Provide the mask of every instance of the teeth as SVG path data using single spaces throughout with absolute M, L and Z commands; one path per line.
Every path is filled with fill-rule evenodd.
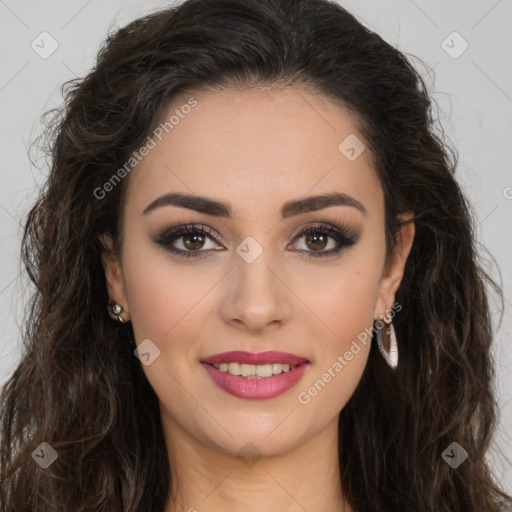
M 249 378 L 265 378 L 282 373 L 287 372 L 295 368 L 297 366 L 291 366 L 288 364 L 284 364 L 276 363 L 260 365 L 255 365 L 233 362 L 229 363 L 220 363 L 219 365 L 215 364 L 213 366 L 223 372 L 227 372 L 233 375 L 240 375 Z

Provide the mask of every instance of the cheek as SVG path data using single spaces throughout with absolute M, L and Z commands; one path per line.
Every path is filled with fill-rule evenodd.
M 140 238 L 126 236 L 123 259 L 126 293 L 135 336 L 138 341 L 147 338 L 154 340 L 160 346 L 162 340 L 176 329 L 184 327 L 179 323 L 184 317 L 197 301 L 202 289 L 206 292 L 208 288 L 206 283 L 194 282 L 194 286 L 187 286 L 195 271 L 182 265 L 171 265 L 164 251 L 157 248 L 147 241 Z
M 324 352 L 332 354 L 347 350 L 353 340 L 357 339 L 358 335 L 373 324 L 373 316 L 378 298 L 383 258 L 383 248 L 376 244 L 366 248 L 362 247 L 357 251 L 351 252 L 336 270 L 325 276 L 322 286 L 318 286 L 315 293 L 308 292 L 307 302 L 323 321 L 326 329 L 322 329 L 324 336 L 323 346 Z
M 364 371 L 371 345 L 374 309 L 378 298 L 383 252 L 383 248 L 376 244 L 364 251 L 364 256 L 361 251 L 346 259 L 338 272 L 325 282 L 329 285 L 323 287 L 323 293 L 310 294 L 309 298 L 315 301 L 310 309 L 320 312 L 319 317 L 323 320 L 324 326 L 317 334 L 310 333 L 316 343 L 315 360 L 309 376 L 301 385 L 297 393 L 297 401 L 307 410 L 315 412 L 316 421 L 328 421 L 344 407 L 352 395 Z
M 154 354 L 159 354 L 147 365 L 141 366 L 158 397 L 172 409 L 184 407 L 187 402 L 187 394 L 183 392 L 183 385 L 191 375 L 191 369 L 197 372 L 197 347 L 194 343 L 200 323 L 195 315 L 205 313 L 201 306 L 200 298 L 205 296 L 212 285 L 207 276 L 198 280 L 196 267 L 191 263 L 188 269 L 184 264 L 169 265 L 169 259 L 164 251 L 156 250 L 150 243 L 126 236 L 123 260 L 126 293 L 134 333 L 137 345 L 148 338 L 157 348 L 150 347 Z

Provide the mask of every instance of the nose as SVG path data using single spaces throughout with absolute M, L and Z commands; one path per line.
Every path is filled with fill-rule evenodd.
M 270 328 L 276 328 L 287 322 L 291 316 L 292 310 L 291 298 L 293 295 L 287 286 L 284 272 L 274 260 L 267 256 L 268 252 L 264 251 L 255 261 L 249 263 L 237 255 L 234 262 L 234 267 L 229 274 L 229 283 L 221 309 L 221 314 L 225 322 L 238 329 L 245 330 L 252 333 L 258 333 Z

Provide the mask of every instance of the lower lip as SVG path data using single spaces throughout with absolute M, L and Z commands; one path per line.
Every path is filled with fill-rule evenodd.
M 209 375 L 215 383 L 229 394 L 242 398 L 255 399 L 273 398 L 287 391 L 295 385 L 302 377 L 309 363 L 305 362 L 300 364 L 290 371 L 276 375 L 272 377 L 257 379 L 247 379 L 243 377 L 233 375 L 227 372 L 220 371 L 210 364 L 202 363 Z

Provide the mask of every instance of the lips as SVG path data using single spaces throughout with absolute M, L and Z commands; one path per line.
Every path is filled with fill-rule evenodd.
M 270 351 L 258 353 L 254 353 L 243 351 L 231 351 L 229 352 L 219 353 L 201 360 L 202 363 L 216 364 L 236 362 L 243 364 L 257 365 L 272 364 L 272 363 L 287 364 L 291 366 L 296 366 L 305 363 L 309 363 L 309 361 L 305 358 L 289 353 L 274 351 Z
M 223 352 L 204 359 L 200 362 L 212 380 L 219 388 L 236 397 L 248 399 L 266 399 L 275 397 L 284 393 L 293 387 L 302 377 L 309 367 L 310 362 L 306 359 L 296 355 L 282 352 L 271 351 L 259 353 L 253 353 L 241 351 Z M 276 364 L 281 365 L 289 365 L 290 369 L 282 373 L 261 378 L 250 378 L 239 375 L 234 375 L 218 367 L 227 362 L 230 366 L 234 363 L 242 368 L 247 365 L 255 366 Z

